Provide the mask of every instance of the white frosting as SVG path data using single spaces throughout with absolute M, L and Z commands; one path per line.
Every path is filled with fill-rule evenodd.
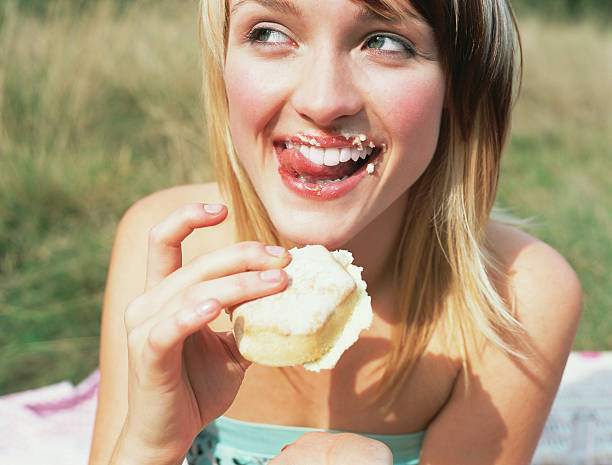
M 350 252 L 343 250 L 339 250 L 331 252 L 335 260 L 343 266 L 353 278 L 356 284 L 356 289 L 352 292 L 358 294 L 356 298 L 356 303 L 352 314 L 345 326 L 339 337 L 330 350 L 317 361 L 302 365 L 308 370 L 317 372 L 323 369 L 332 369 L 345 351 L 356 342 L 361 331 L 370 327 L 373 317 L 371 305 L 371 299 L 366 290 L 367 286 L 361 275 L 363 268 L 352 265 L 353 257 Z
M 240 352 L 248 359 L 272 366 L 283 366 L 301 363 L 305 360 L 312 360 L 312 351 L 320 358 L 316 362 L 304 363 L 305 368 L 312 371 L 333 368 L 344 351 L 354 343 L 363 329 L 369 328 L 372 321 L 371 300 L 366 291 L 366 284 L 361 277 L 362 268 L 352 265 L 353 257 L 350 252 L 343 250 L 329 252 L 324 246 L 314 245 L 289 250 L 294 260 L 285 268 L 290 280 L 289 285 L 283 292 L 242 304 L 233 312 L 234 328 Z M 320 340 L 321 332 L 326 330 L 326 324 L 337 325 L 340 321 L 330 322 L 334 318 L 341 318 L 344 325 L 339 327 L 332 334 L 339 330 L 339 335 L 327 336 Z M 331 345 L 330 349 L 321 356 L 321 352 Z M 297 336 L 307 338 L 301 340 Z
M 355 281 L 343 266 L 335 260 L 325 247 L 318 245 L 291 249 L 292 262 L 284 269 L 289 278 L 289 285 L 285 291 L 242 304 L 234 313 L 234 318 L 242 316 L 246 326 L 254 329 L 261 328 L 271 329 L 281 334 L 313 334 L 323 326 L 338 305 L 340 305 L 355 288 Z M 295 309 L 304 308 L 305 301 L 313 312 L 296 312 Z

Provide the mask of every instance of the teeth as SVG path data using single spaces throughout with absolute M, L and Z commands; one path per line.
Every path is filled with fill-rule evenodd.
M 314 163 L 318 165 L 323 165 L 324 163 L 324 159 L 326 150 L 318 147 L 310 147 L 309 156 L 308 158 Z
M 365 159 L 373 152 L 373 148 L 369 147 L 361 148 L 357 147 L 331 148 L 323 148 L 307 145 L 293 144 L 288 141 L 285 145 L 287 149 L 295 148 L 299 150 L 304 157 L 308 159 L 313 163 L 318 165 L 335 166 L 339 164 L 350 160 L 357 161 L 361 158 Z
M 329 148 L 324 150 L 324 164 L 327 166 L 335 166 L 339 164 L 340 162 L 340 150 L 337 148 Z

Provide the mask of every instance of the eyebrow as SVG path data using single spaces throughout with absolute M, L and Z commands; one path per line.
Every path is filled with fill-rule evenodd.
M 238 0 L 233 5 L 230 12 L 230 17 L 243 5 L 249 3 L 256 3 L 270 9 L 294 16 L 299 16 L 303 13 L 296 4 L 288 0 Z M 395 22 L 399 19 L 395 18 L 390 18 L 382 15 L 369 8 L 362 7 L 356 16 L 355 20 L 359 22 L 378 21 L 390 23 Z M 408 15 L 411 17 L 416 17 L 412 12 L 408 11 Z

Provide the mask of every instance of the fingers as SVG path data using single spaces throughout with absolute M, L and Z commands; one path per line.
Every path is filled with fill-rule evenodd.
M 232 307 L 249 300 L 256 299 L 282 291 L 287 285 L 288 281 L 288 277 L 284 270 L 273 269 L 272 270 L 256 271 L 241 273 L 220 278 L 200 283 L 191 287 L 180 297 L 180 301 L 185 305 L 189 305 L 193 302 L 200 301 L 203 297 L 212 295 L 221 302 L 223 307 Z
M 177 270 L 165 279 L 154 291 L 157 300 L 164 302 L 169 300 L 179 292 L 201 282 L 212 280 L 252 270 L 267 270 L 284 268 L 291 260 L 291 256 L 287 250 L 281 247 L 270 246 L 257 242 L 240 242 L 201 256 Z
M 149 366 L 164 371 L 171 367 L 177 366 L 176 362 L 180 357 L 184 340 L 189 336 L 207 325 L 218 316 L 222 308 L 221 303 L 215 299 L 208 299 L 201 304 L 183 309 L 177 312 L 169 318 L 163 319 L 154 325 L 149 332 L 145 353 L 149 362 Z
M 215 225 L 223 221 L 227 215 L 227 208 L 222 205 L 211 205 L 199 203 L 193 203 L 184 206 L 174 212 L 164 220 L 151 229 L 149 236 L 147 275 L 145 288 L 149 289 L 157 284 L 174 271 L 181 267 L 182 257 L 181 242 L 197 228 Z
M 166 319 L 185 308 L 194 308 L 200 303 L 212 298 L 218 300 L 223 308 L 232 307 L 246 301 L 266 296 L 283 290 L 287 286 L 288 280 L 287 274 L 283 270 L 273 269 L 272 270 L 254 271 L 240 273 L 212 280 L 201 282 L 186 289 L 172 298 L 161 308 L 153 313 L 147 305 L 148 299 L 136 299 L 126 312 L 126 328 L 129 330 L 138 326 L 152 327 L 159 322 Z
M 173 274 L 168 281 L 168 287 L 177 287 L 184 288 L 195 283 L 252 270 L 264 270 L 284 267 L 291 261 L 291 257 L 286 249 L 276 246 L 270 246 L 257 242 L 240 242 L 201 256 L 184 266 Z

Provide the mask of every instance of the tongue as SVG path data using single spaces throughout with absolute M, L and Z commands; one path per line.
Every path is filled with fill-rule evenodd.
M 305 157 L 302 154 L 298 149 L 284 149 L 279 152 L 279 160 L 282 167 L 295 177 L 302 177 L 309 181 L 326 180 L 332 180 L 339 179 L 345 176 L 350 176 L 359 168 L 360 164 L 351 160 L 340 163 L 335 166 L 318 165 L 313 163 Z

